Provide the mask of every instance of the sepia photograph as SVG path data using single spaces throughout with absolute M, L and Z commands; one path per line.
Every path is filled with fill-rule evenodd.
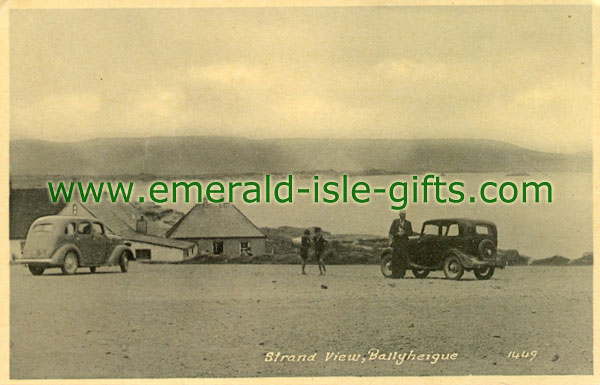
M 9 109 L 5 200 L 8 212 L 7 309 L 7 380 L 104 380 L 122 384 L 134 379 L 289 381 L 343 383 L 363 377 L 358 383 L 479 380 L 489 383 L 518 384 L 560 375 L 566 384 L 594 383 L 594 225 L 594 190 L 598 188 L 594 167 L 594 7 L 590 4 L 362 4 L 192 3 L 184 5 L 131 2 L 122 6 L 65 2 L 52 6 L 8 2 L 0 12 L 7 31 L 7 100 Z

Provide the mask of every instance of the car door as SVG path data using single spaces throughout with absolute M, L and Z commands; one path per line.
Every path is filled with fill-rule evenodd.
M 459 223 L 451 223 L 445 228 L 443 248 L 442 252 L 445 253 L 449 249 L 453 248 L 462 250 L 464 247 L 464 242 L 463 229 Z
M 79 222 L 75 236 L 75 243 L 81 252 L 79 263 L 80 266 L 96 266 L 104 262 L 105 236 L 94 231 L 94 228 L 98 228 L 99 223 L 95 222 L 92 226 L 92 221 L 83 221 Z
M 436 223 L 427 223 L 423 225 L 420 237 L 417 241 L 417 246 L 418 252 L 415 253 L 415 259 L 412 260 L 420 265 L 427 266 L 431 266 L 435 264 L 434 262 L 436 258 L 435 255 L 440 232 L 440 226 Z
M 103 224 L 99 222 L 92 222 L 92 244 L 94 249 L 92 256 L 93 260 L 93 264 L 97 266 L 105 264 L 106 259 L 107 245 L 108 240 L 105 233 L 105 229 Z
M 441 222 L 438 226 L 438 234 L 430 240 L 429 245 L 429 252 L 427 262 L 430 266 L 435 266 L 440 265 L 443 261 L 445 253 L 446 247 L 446 239 L 445 235 L 448 229 L 448 225 Z
M 79 266 L 88 266 L 92 265 L 94 249 L 92 238 L 92 227 L 91 222 L 87 221 L 82 221 L 77 224 L 77 228 L 74 239 L 74 243 L 79 249 L 81 253 L 79 257 Z

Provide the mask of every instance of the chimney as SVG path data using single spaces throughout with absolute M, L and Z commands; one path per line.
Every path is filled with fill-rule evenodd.
M 145 216 L 141 216 L 139 220 L 136 221 L 136 232 L 142 234 L 147 234 L 147 220 L 143 217 Z

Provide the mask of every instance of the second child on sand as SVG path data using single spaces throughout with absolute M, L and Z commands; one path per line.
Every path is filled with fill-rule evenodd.
M 321 227 L 315 227 L 313 240 L 314 254 L 315 259 L 319 267 L 320 274 L 322 275 L 326 273 L 325 265 L 323 259 L 323 255 L 327 244 L 327 240 L 325 240 L 321 231 Z
M 310 232 L 307 228 L 307 230 L 305 230 L 303 235 L 301 239 L 300 254 L 300 255 L 302 262 L 302 274 L 306 276 L 305 267 L 306 265 L 309 257 L 308 253 L 311 241 L 310 236 Z

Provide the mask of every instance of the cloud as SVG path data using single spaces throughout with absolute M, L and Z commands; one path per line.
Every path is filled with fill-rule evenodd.
M 85 130 L 97 122 L 99 112 L 103 106 L 102 99 L 98 94 L 86 92 L 52 93 L 28 105 L 22 105 L 14 102 L 11 106 L 12 119 L 19 124 L 20 129 L 17 137 L 53 138 L 57 133 L 64 137 L 79 138 L 84 137 Z
M 191 79 L 195 81 L 208 81 L 226 84 L 248 83 L 252 84 L 256 84 L 265 78 L 264 69 L 257 66 L 250 65 L 237 62 L 226 62 L 226 63 L 201 66 L 191 66 L 188 70 L 188 74 Z
M 319 7 L 153 10 L 127 10 L 117 13 L 75 11 L 79 17 L 56 11 L 22 12 L 11 16 L 11 136 L 72 140 L 102 136 L 187 135 L 235 135 L 251 137 L 383 137 L 406 138 L 441 137 L 473 137 L 513 141 L 536 149 L 553 150 L 560 136 L 546 133 L 569 133 L 569 143 L 591 142 L 591 12 L 589 7 L 472 7 L 461 12 L 445 7 Z
M 136 112 L 145 117 L 152 116 L 163 118 L 171 118 L 181 106 L 183 96 L 180 91 L 160 89 L 141 93 L 135 98 L 136 102 Z
M 83 116 L 83 118 L 92 115 L 100 109 L 101 103 L 100 96 L 92 93 L 69 93 L 67 94 L 55 94 L 47 96 L 41 101 L 37 107 L 42 111 L 64 117 L 74 118 Z
M 391 59 L 378 62 L 373 66 L 373 70 L 390 81 L 415 81 L 432 80 L 436 81 L 443 80 L 448 78 L 448 67 L 445 63 L 437 62 L 421 62 L 409 59 Z

